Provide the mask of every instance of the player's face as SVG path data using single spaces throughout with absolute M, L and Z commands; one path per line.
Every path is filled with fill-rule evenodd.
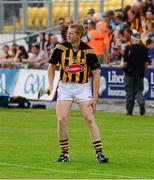
M 69 28 L 67 32 L 67 38 L 68 42 L 73 43 L 78 43 L 76 42 L 80 41 L 80 36 L 76 33 L 76 29 L 72 28 Z

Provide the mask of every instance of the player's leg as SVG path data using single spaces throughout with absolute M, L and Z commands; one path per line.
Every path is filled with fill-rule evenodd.
M 67 127 L 67 121 L 68 115 L 70 111 L 72 103 L 72 101 L 62 100 L 58 100 L 57 103 L 56 107 L 57 119 L 57 127 L 58 125 L 57 130 L 58 136 L 60 140 L 63 140 L 68 138 Z
M 100 140 L 100 134 L 97 126 L 95 120 L 93 113 L 93 110 L 91 105 L 91 101 L 83 101 L 85 102 L 81 102 L 79 103 L 80 109 L 85 120 L 87 124 L 90 131 L 90 134 L 93 142 L 96 141 Z
M 60 145 L 61 150 L 61 154 L 58 160 L 58 162 L 65 162 L 69 161 L 68 149 L 69 149 L 68 139 L 67 122 L 68 115 L 70 111 L 72 104 L 72 94 L 70 90 L 71 89 L 70 84 L 66 83 L 64 83 L 61 81 L 60 80 L 59 85 L 57 91 L 58 92 L 57 97 L 56 111 L 57 117 L 57 132 Z
M 81 101 L 83 102 L 79 102 L 80 109 L 85 120 L 89 129 L 90 133 L 94 148 L 95 148 L 96 152 L 97 161 L 101 163 L 104 163 L 108 162 L 108 158 L 105 157 L 102 152 L 102 145 L 100 135 L 100 133 L 97 125 L 95 119 L 93 112 L 92 106 L 91 105 L 91 101 Z
M 70 111 L 72 103 L 72 101 L 64 100 L 57 100 L 56 110 L 57 118 L 57 132 L 60 145 L 61 150 L 61 154 L 58 160 L 58 162 L 64 162 L 69 161 L 69 157 L 68 152 L 69 148 L 68 139 L 67 122 L 68 115 Z

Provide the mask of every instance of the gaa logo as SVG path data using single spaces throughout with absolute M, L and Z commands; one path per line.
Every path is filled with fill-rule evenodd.
M 80 72 L 84 71 L 84 66 L 83 66 L 76 64 L 71 64 L 73 65 L 66 66 L 64 69 L 65 72 L 74 74 Z

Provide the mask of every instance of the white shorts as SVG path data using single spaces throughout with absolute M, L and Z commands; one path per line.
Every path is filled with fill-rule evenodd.
M 80 102 L 87 101 L 92 99 L 92 94 L 91 90 L 90 83 L 80 84 L 82 83 L 74 83 L 64 82 L 60 81 L 59 84 L 57 91 L 58 91 L 57 96 L 57 100 L 68 100 Z

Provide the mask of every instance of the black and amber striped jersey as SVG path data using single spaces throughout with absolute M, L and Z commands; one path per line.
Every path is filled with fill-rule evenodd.
M 81 40 L 80 45 L 78 51 L 74 52 L 71 44 L 67 42 L 65 42 L 61 44 L 57 44 L 50 59 L 49 63 L 55 65 L 59 63 L 60 67 L 60 79 L 64 82 L 86 83 L 89 82 L 90 76 L 91 71 L 95 70 L 101 67 L 100 66 L 100 65 L 96 55 L 94 53 L 93 49 L 83 42 Z
M 134 21 L 131 22 L 131 27 L 130 25 L 131 29 L 135 29 L 136 30 L 140 33 L 142 32 L 142 28 L 140 19 L 139 18 L 135 18 Z

